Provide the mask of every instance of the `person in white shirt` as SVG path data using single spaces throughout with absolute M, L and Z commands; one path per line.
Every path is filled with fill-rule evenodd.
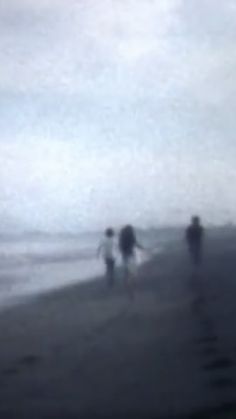
M 104 236 L 98 248 L 98 257 L 101 253 L 106 267 L 106 275 L 108 286 L 112 287 L 114 285 L 115 263 L 115 251 L 114 230 L 111 228 L 106 228 Z

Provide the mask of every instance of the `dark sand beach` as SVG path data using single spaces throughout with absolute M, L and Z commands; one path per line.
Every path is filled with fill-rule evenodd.
M 13 418 L 117 418 L 236 418 L 236 333 L 234 323 L 236 315 L 236 234 L 214 234 L 207 240 L 203 265 L 197 273 L 192 270 L 184 244 L 172 245 L 141 267 L 136 284 L 135 300 L 130 301 L 120 280 L 112 291 L 107 290 L 102 278 L 49 293 L 23 304 L 5 310 L 0 313 L 1 344 L 0 349 L 0 417 L 4 419 Z

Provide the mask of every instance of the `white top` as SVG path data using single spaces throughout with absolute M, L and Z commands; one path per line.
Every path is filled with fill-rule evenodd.
M 115 258 L 115 246 L 114 237 L 104 237 L 101 242 L 99 248 L 99 253 L 101 252 L 103 257 L 106 259 L 106 258 L 113 259 Z

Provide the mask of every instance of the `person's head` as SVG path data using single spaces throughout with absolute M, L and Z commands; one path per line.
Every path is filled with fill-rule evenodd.
M 107 237 L 113 237 L 114 235 L 114 230 L 111 228 L 107 228 L 105 231 L 106 238 Z
M 133 236 L 135 235 L 134 228 L 130 225 L 126 225 L 123 229 L 126 233 L 128 235 Z
M 200 224 L 200 217 L 196 215 L 192 217 L 192 225 L 197 226 L 201 225 Z

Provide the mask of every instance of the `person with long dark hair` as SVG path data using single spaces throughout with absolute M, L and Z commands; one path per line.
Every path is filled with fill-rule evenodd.
M 134 296 L 133 282 L 137 272 L 136 249 L 144 249 L 143 247 L 137 240 L 134 228 L 130 225 L 127 225 L 121 229 L 119 237 L 119 248 L 121 253 L 124 271 L 124 277 L 126 286 L 130 297 Z

